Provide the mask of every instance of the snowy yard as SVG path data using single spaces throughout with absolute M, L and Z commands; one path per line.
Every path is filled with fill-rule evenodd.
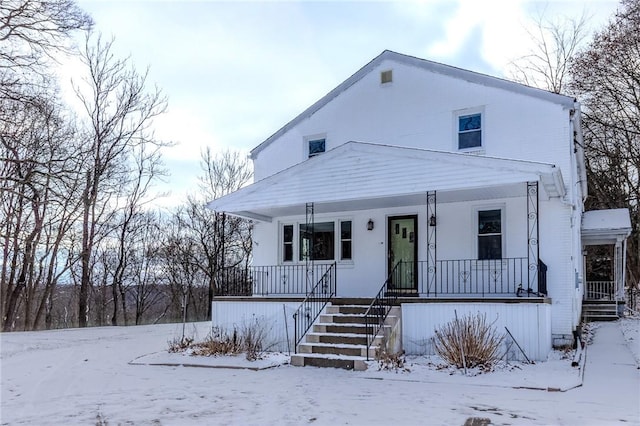
M 639 320 L 626 319 L 615 323 L 596 323 L 592 345 L 588 347 L 585 368 L 571 367 L 571 361 L 554 352 L 549 362 L 528 365 L 511 363 L 492 372 L 471 376 L 436 368 L 428 358 L 409 358 L 406 365 L 409 371 L 379 371 L 374 362 L 366 372 L 294 367 L 284 364 L 286 356 L 274 356 L 250 365 L 254 370 L 230 368 L 247 364 L 243 358 L 204 358 L 165 353 L 168 342 L 179 335 L 181 325 L 95 328 L 1 334 L 1 424 L 107 425 L 274 424 L 398 424 L 463 425 L 470 418 L 484 418 L 496 425 L 602 425 L 615 424 L 640 425 L 640 343 Z M 202 339 L 207 333 L 208 323 L 187 325 L 189 332 Z M 155 364 L 215 365 L 228 368 L 201 368 L 190 366 L 148 365 Z M 606 359 L 613 350 L 624 356 L 606 366 Z M 620 347 L 604 346 L 607 336 L 616 337 Z

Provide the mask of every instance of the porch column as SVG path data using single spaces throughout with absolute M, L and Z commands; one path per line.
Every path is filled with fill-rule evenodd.
M 436 191 L 428 191 L 427 194 L 427 266 L 426 289 L 424 289 L 428 295 L 433 292 L 435 294 L 437 293 L 436 284 L 436 223 L 437 219 L 436 210 Z
M 623 261 L 625 257 L 625 254 L 623 248 L 623 242 L 617 239 L 615 244 L 614 253 L 614 268 L 615 290 L 615 300 L 618 301 L 624 300 L 624 276 L 625 274 Z
M 306 225 L 305 232 L 307 235 L 308 246 L 305 258 L 306 292 L 307 296 L 315 284 L 314 275 L 313 259 L 314 229 L 314 202 L 306 203 L 306 208 L 305 219 Z M 302 246 L 299 250 L 303 250 Z
M 528 252 L 527 256 L 528 266 L 528 288 L 538 292 L 538 279 L 539 257 L 539 235 L 538 212 L 539 203 L 538 186 L 538 181 L 533 182 L 527 182 L 527 214 L 528 236 Z

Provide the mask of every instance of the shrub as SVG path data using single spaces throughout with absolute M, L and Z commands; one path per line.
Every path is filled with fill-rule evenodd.
M 181 352 L 189 348 L 193 344 L 194 339 L 189 337 L 183 337 L 181 338 L 175 338 L 167 343 L 170 345 L 168 350 L 170 353 Z
M 448 363 L 459 368 L 489 367 L 499 360 L 499 349 L 505 335 L 499 335 L 494 328 L 492 323 L 488 323 L 485 314 L 468 315 L 452 321 L 435 330 L 434 347 L 436 353 Z
M 193 343 L 191 355 L 209 356 L 216 355 L 236 355 L 242 352 L 242 339 L 235 327 L 232 332 L 227 332 L 221 329 L 216 328 L 201 342 Z
M 175 339 L 169 342 L 169 352 L 183 352 L 188 350 L 191 355 L 205 356 L 228 355 L 237 355 L 244 352 L 247 360 L 254 361 L 260 358 L 264 350 L 264 341 L 267 334 L 264 325 L 260 324 L 256 318 L 248 324 L 244 324 L 239 331 L 235 326 L 231 332 L 220 328 L 214 328 L 210 334 L 201 342 L 194 342 L 194 339 L 186 337 L 181 339 Z
M 260 324 L 256 318 L 249 324 L 245 324 L 242 330 L 243 344 L 243 348 L 246 354 L 246 360 L 253 361 L 259 359 L 263 351 L 263 346 L 266 335 L 266 330 L 264 325 Z
M 382 348 L 377 348 L 375 352 L 375 357 L 378 363 L 378 370 L 405 371 L 411 371 L 405 367 L 405 361 L 404 352 L 396 353 L 392 354 L 388 352 Z

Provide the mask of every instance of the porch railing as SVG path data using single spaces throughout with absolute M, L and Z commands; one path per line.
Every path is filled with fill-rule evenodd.
M 430 263 L 426 261 L 410 262 L 403 262 L 397 266 L 395 284 L 397 289 L 410 295 L 410 289 L 414 287 L 414 292 L 427 297 L 450 296 L 458 296 L 483 297 L 488 295 L 509 296 L 521 295 L 523 296 L 540 295 L 543 291 L 546 295 L 546 265 L 542 262 L 538 265 L 537 276 L 537 287 L 529 290 L 529 271 L 528 260 L 525 256 L 515 258 L 489 259 L 484 260 L 474 259 L 440 260 Z
M 587 281 L 586 284 L 585 299 L 590 300 L 605 300 L 612 301 L 616 300 L 616 290 L 614 281 Z
M 295 342 L 294 349 L 297 354 L 297 346 L 315 321 L 331 298 L 336 295 L 336 263 L 332 263 L 309 292 L 301 304 L 293 315 L 294 321 L 294 340 Z
M 262 296 L 275 295 L 306 295 L 312 289 L 308 287 L 308 282 L 315 283 L 317 278 L 323 276 L 330 268 L 334 267 L 335 264 L 314 264 L 310 271 L 305 265 L 288 265 L 254 266 L 244 268 L 232 267 L 219 271 L 216 277 L 216 296 L 253 296 L 258 295 Z M 311 275 L 308 281 L 307 274 Z
M 364 314 L 365 318 L 367 342 L 366 352 L 367 360 L 369 360 L 369 354 L 371 346 L 378 333 L 383 326 L 390 310 L 397 299 L 398 292 L 393 291 L 393 283 L 399 279 L 398 275 L 402 270 L 402 260 L 396 264 L 384 283 Z

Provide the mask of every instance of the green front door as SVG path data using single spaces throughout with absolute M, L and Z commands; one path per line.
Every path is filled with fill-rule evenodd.
M 393 273 L 391 276 L 391 281 L 394 290 L 403 293 L 416 293 L 418 289 L 417 284 L 417 255 L 418 251 L 417 224 L 417 215 L 410 215 L 408 216 L 388 217 L 388 272 Z

